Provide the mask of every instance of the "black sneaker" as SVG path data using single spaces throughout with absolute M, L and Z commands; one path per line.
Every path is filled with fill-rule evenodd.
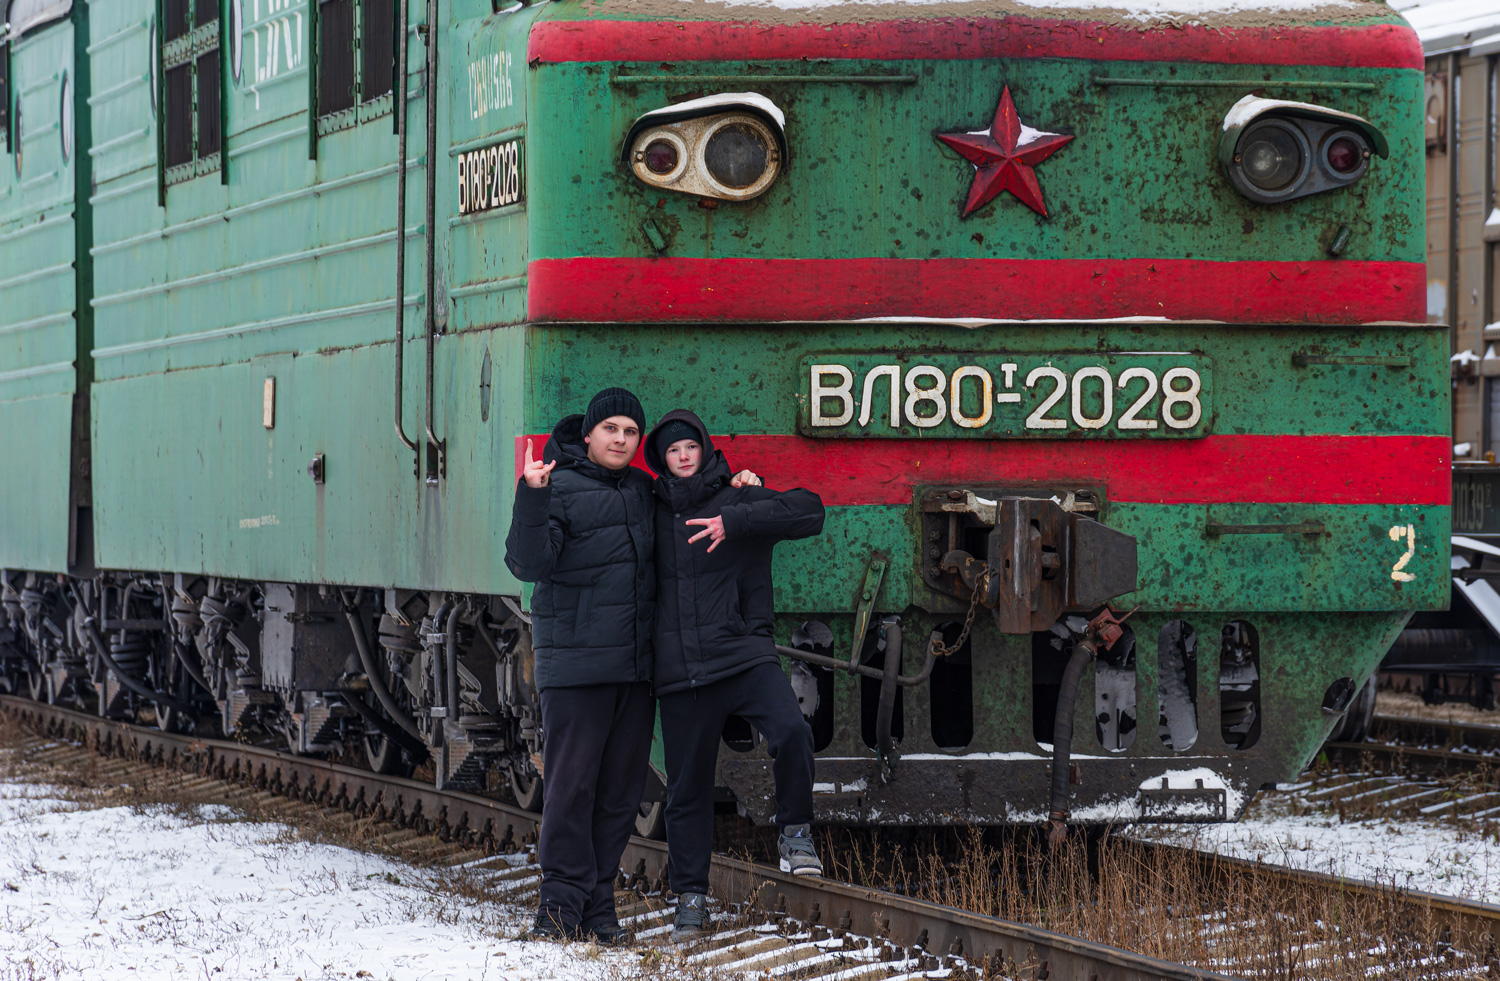
M 780 858 L 780 870 L 800 876 L 822 876 L 823 867 L 812 842 L 810 824 L 786 826 L 779 838 L 778 846 Z
M 685 893 L 679 896 L 671 939 L 678 942 L 689 941 L 705 936 L 709 931 L 709 917 L 706 894 Z
M 620 946 L 627 945 L 635 939 L 633 933 L 621 927 L 613 918 L 599 920 L 593 923 L 586 923 L 579 929 L 585 939 L 591 939 L 602 945 L 611 946 Z
M 537 940 L 564 941 L 575 939 L 578 933 L 577 927 L 564 927 L 556 917 L 556 912 L 548 910 L 537 913 L 531 933 L 531 939 Z

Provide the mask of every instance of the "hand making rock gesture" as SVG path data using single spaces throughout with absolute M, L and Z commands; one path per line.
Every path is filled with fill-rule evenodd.
M 689 544 L 695 543 L 707 535 L 711 540 L 706 552 L 710 553 L 725 540 L 725 532 L 722 515 L 709 518 L 697 518 L 685 520 L 685 524 L 691 526 L 703 526 L 703 530 L 688 539 Z
M 550 474 L 556 462 L 544 463 L 540 460 L 534 459 L 532 439 L 527 438 L 523 475 L 526 485 L 533 489 L 538 489 L 548 486 L 550 479 Z

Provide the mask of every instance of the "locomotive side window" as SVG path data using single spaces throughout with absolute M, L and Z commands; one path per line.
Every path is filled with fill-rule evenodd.
M 221 61 L 220 52 L 220 0 L 164 0 L 161 63 L 163 100 L 162 115 L 163 160 L 169 185 L 219 170 L 222 145 Z
M 338 124 L 324 129 L 336 129 L 357 122 L 350 111 L 388 95 L 393 89 L 395 51 L 395 0 L 320 0 L 318 11 L 318 116 L 322 119 L 339 116 Z
M 362 0 L 363 14 L 361 37 L 361 74 L 360 85 L 361 101 L 367 102 L 393 91 L 395 60 L 395 29 L 396 13 L 395 0 Z

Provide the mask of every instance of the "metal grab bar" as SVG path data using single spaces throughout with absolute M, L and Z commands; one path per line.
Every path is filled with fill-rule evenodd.
M 436 484 L 445 473 L 446 444 L 434 433 L 434 374 L 436 319 L 436 291 L 438 276 L 436 268 L 435 231 L 437 164 L 437 136 L 438 46 L 435 34 L 439 27 L 439 0 L 428 0 L 426 30 L 426 82 L 424 86 L 424 97 L 426 101 L 426 154 L 425 223 L 427 232 L 426 253 L 426 305 L 425 326 L 426 354 L 425 387 L 425 437 L 427 445 L 425 479 L 428 484 Z
M 1283 523 L 1279 524 L 1229 524 L 1209 521 L 1205 528 L 1205 535 L 1210 536 L 1230 535 L 1283 534 L 1322 535 L 1325 531 L 1325 526 L 1320 522 Z
M 395 124 L 398 137 L 396 251 L 396 317 L 394 426 L 400 440 L 410 450 L 417 451 L 417 443 L 405 434 L 403 418 L 405 286 L 407 179 L 408 122 L 407 117 L 408 82 L 407 65 L 409 17 L 408 0 L 397 0 L 398 13 L 396 70 L 399 82 L 395 118 Z M 429 238 L 433 233 L 430 224 L 424 231 Z

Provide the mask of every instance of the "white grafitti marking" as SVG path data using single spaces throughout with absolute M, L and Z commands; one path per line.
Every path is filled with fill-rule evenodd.
M 1397 525 L 1390 528 L 1388 534 L 1392 541 L 1400 542 L 1404 536 L 1406 540 L 1406 550 L 1393 567 L 1390 577 L 1396 582 L 1409 582 L 1415 579 L 1414 574 L 1402 571 L 1414 557 L 1415 551 L 1415 532 L 1414 525 L 1407 525 Z

